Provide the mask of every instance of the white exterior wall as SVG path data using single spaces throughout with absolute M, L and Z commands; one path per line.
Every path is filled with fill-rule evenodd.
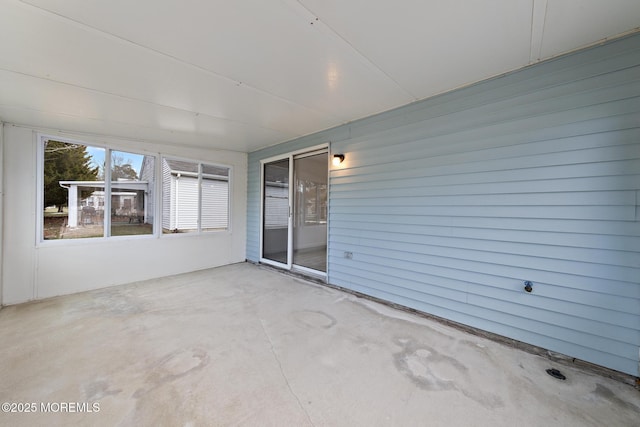
M 174 183 L 169 166 L 167 164 L 165 159 L 161 159 L 162 175 L 162 227 L 166 230 L 171 230 L 175 229 L 175 224 L 172 216 L 171 201 L 174 200 Z
M 171 173 L 169 166 L 163 160 L 163 179 L 168 180 L 163 192 L 163 228 L 170 230 L 193 230 L 197 228 L 198 212 L 198 178 L 184 175 L 179 177 Z M 202 188 L 202 230 L 222 229 L 229 227 L 229 215 L 227 203 L 229 196 L 229 182 L 210 179 L 205 179 Z
M 37 210 L 36 148 L 37 144 L 36 130 L 5 123 L 4 128 L 4 161 L 3 178 L 6 190 L 3 214 L 5 219 L 3 246 L 8 249 L 2 258 L 3 304 L 12 304 L 44 298 L 219 266 L 245 260 L 246 220 L 246 155 L 241 153 L 180 147 L 171 148 L 162 145 L 162 154 L 174 155 L 233 166 L 233 192 L 231 196 L 232 230 L 202 234 L 190 233 L 180 235 L 119 237 L 106 240 L 96 239 L 80 239 L 66 242 L 58 241 L 37 243 L 36 226 L 39 217 Z M 156 152 L 161 150 L 151 143 L 125 141 L 107 138 L 90 138 L 64 134 L 60 136 L 97 144 L 108 144 L 115 149 L 126 147 L 128 151 Z
M 227 227 L 228 221 L 228 210 L 226 209 L 229 189 L 229 185 L 228 181 L 223 181 L 211 179 L 204 179 L 202 187 L 202 229 L 218 229 Z
M 184 229 L 189 230 L 195 230 L 198 226 L 198 177 L 182 176 L 178 177 L 174 175 L 171 177 L 174 196 L 171 200 L 172 227 L 180 230 Z

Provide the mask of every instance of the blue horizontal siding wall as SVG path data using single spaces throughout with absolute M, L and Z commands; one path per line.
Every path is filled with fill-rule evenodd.
M 329 256 L 328 282 L 640 377 L 640 35 L 636 34 L 369 118 L 250 154 L 247 258 L 257 262 L 260 219 L 259 159 L 331 140 L 332 151 L 346 154 L 345 165 L 330 172 Z M 525 279 L 533 282 L 533 293 L 522 290 Z

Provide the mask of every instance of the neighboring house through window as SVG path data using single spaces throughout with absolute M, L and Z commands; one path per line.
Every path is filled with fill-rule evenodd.
M 162 163 L 163 220 L 162 225 L 163 233 L 177 233 L 224 230 L 229 228 L 229 179 L 230 171 L 228 167 L 168 158 L 163 158 Z
M 158 156 L 94 146 L 74 141 L 41 136 L 39 150 L 40 198 L 39 241 L 68 239 L 105 238 L 116 236 L 155 235 L 156 211 L 159 202 L 156 187 L 156 167 Z M 162 225 L 163 233 L 205 232 L 229 229 L 229 203 L 230 167 L 162 157 L 161 216 L 158 226 Z
M 151 189 L 155 183 L 153 168 L 154 157 L 132 152 L 117 151 L 106 148 L 87 145 L 82 143 L 42 137 L 40 143 L 42 167 L 41 216 L 40 240 L 54 240 L 105 237 L 127 235 L 146 235 L 153 234 L 153 214 L 149 207 L 153 205 Z M 146 180 L 141 179 L 142 165 L 147 165 Z

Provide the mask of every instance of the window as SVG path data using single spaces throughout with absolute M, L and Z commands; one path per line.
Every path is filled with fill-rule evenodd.
M 153 235 L 154 211 L 155 156 L 151 156 L 86 145 L 80 143 L 55 140 L 43 137 L 41 142 L 42 162 L 42 195 L 41 240 L 75 239 L 131 235 Z
M 167 158 L 162 158 L 162 183 L 163 203 L 162 210 L 163 214 L 162 223 L 163 233 L 184 233 L 206 231 L 227 230 L 229 225 L 229 181 L 230 171 L 228 167 Z
M 110 224 L 112 236 L 127 235 L 138 235 L 153 234 L 154 210 L 155 157 L 120 151 L 111 151 L 111 207 L 111 219 Z
M 161 171 L 157 171 L 158 156 L 93 146 L 82 143 L 43 137 L 39 146 L 41 167 L 39 168 L 41 191 L 40 241 L 47 240 L 102 238 L 118 236 L 151 235 L 155 233 L 154 223 L 161 224 L 163 233 L 187 233 L 225 230 L 229 228 L 230 167 L 162 157 Z M 158 206 L 160 200 L 156 194 L 156 171 L 162 173 L 162 206 Z M 162 218 L 155 219 L 156 210 L 162 213 Z

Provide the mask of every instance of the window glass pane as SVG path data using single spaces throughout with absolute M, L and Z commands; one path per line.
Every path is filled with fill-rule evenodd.
M 153 234 L 154 191 L 154 157 L 119 151 L 111 151 L 111 236 L 134 235 L 144 235 Z
M 289 172 L 290 170 L 289 159 L 285 159 L 264 164 L 264 171 L 263 204 L 264 208 L 263 225 L 263 257 L 284 264 L 288 264 L 289 252 L 288 236 L 289 228 Z
M 104 181 L 102 181 L 105 149 L 78 144 L 49 140 L 44 143 L 43 195 L 44 199 L 43 226 L 43 239 L 47 240 L 98 237 L 104 236 L 103 220 L 104 216 Z
M 294 159 L 294 174 L 295 184 L 294 203 L 295 201 L 293 232 L 293 263 L 297 265 L 320 271 L 326 271 L 327 241 L 327 231 L 326 218 L 328 173 L 327 166 L 327 152 L 321 154 L 307 155 Z
M 203 164 L 202 169 L 203 173 L 202 180 L 201 194 L 202 200 L 202 212 L 201 216 L 202 226 L 202 231 L 206 231 L 223 230 L 228 228 L 228 211 L 229 189 L 229 168 L 211 165 Z
M 162 158 L 162 165 L 162 205 L 163 218 L 162 219 L 163 233 L 176 233 L 223 230 L 229 227 L 229 181 L 230 169 L 227 167 L 167 158 Z
M 163 233 L 176 233 L 193 232 L 198 230 L 198 173 L 199 167 L 198 163 L 163 158 L 162 162 L 163 214 Z

